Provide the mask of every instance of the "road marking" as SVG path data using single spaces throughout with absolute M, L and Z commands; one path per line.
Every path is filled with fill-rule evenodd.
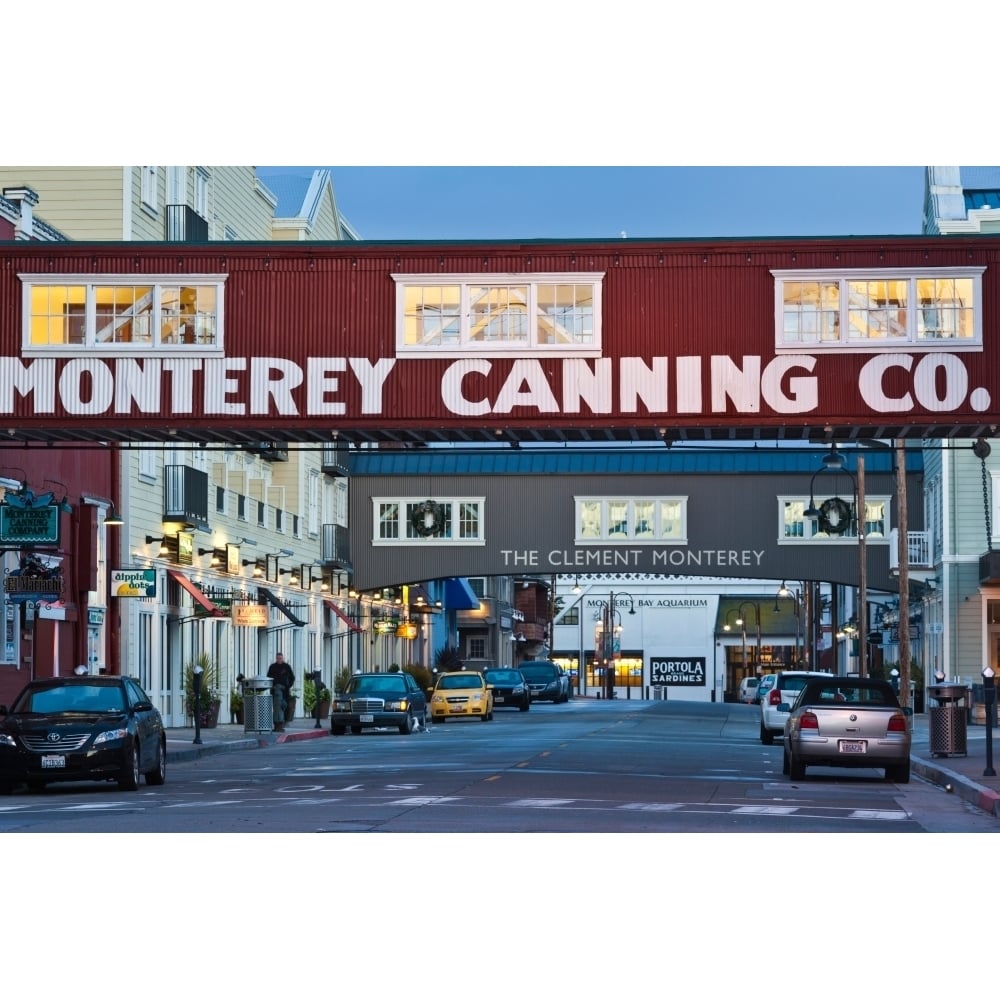
M 798 811 L 799 806 L 762 806 L 741 806 L 731 810 L 735 813 L 773 815 L 789 815 Z
M 625 810 L 662 812 L 679 810 L 684 808 L 685 804 L 681 803 L 627 803 L 619 807 Z
M 574 804 L 577 800 L 573 799 L 562 799 L 553 798 L 549 799 L 525 799 L 515 800 L 508 804 L 512 807 L 539 808 L 547 808 L 556 807 Z
M 854 810 L 848 814 L 848 818 L 855 819 L 896 820 L 905 820 L 910 818 L 910 814 L 904 811 L 899 810 L 895 811 L 889 810 Z
M 460 797 L 454 796 L 413 796 L 410 797 L 391 801 L 387 804 L 393 806 L 407 806 L 432 805 L 458 801 Z

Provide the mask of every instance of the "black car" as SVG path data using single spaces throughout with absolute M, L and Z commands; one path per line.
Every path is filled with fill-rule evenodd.
M 531 695 L 527 682 L 519 670 L 508 668 L 488 668 L 482 672 L 488 686 L 492 688 L 494 697 L 494 708 L 515 707 L 524 712 L 530 709 Z
M 555 703 L 562 703 L 569 700 L 569 678 L 565 671 L 555 662 L 546 660 L 534 660 L 521 662 L 517 668 L 528 683 L 531 697 L 533 701 L 546 700 Z
M 148 785 L 163 785 L 166 771 L 166 735 L 160 713 L 134 679 L 118 676 L 77 676 L 40 679 L 29 682 L 9 708 L 0 704 L 0 791 L 8 793 L 23 783 L 30 789 L 40 789 L 51 782 L 115 780 L 121 790 L 136 790 L 143 774 Z
M 332 735 L 343 735 L 349 726 L 352 734 L 360 734 L 364 728 L 398 728 L 403 735 L 412 733 L 419 726 L 427 727 L 427 699 L 425 693 L 409 673 L 393 671 L 352 675 L 343 692 L 334 694 L 330 713 Z

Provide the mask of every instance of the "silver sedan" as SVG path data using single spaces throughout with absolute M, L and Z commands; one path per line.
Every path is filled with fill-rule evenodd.
M 785 725 L 783 772 L 793 780 L 805 779 L 806 766 L 884 768 L 886 780 L 898 783 L 908 783 L 910 776 L 911 727 L 891 685 L 885 681 L 868 678 L 824 677 L 809 681 L 802 689 L 793 705 L 780 708 L 789 712 Z

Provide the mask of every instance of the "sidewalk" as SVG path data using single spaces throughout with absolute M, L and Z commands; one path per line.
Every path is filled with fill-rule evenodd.
M 914 715 L 911 757 L 911 772 L 952 793 L 989 814 L 1000 818 L 1000 777 L 986 777 L 983 773 L 986 767 L 986 726 L 970 724 L 967 728 L 967 754 L 939 757 L 930 753 L 929 717 L 927 713 Z M 245 732 L 243 725 L 223 724 L 200 732 L 201 744 L 194 744 L 194 728 L 168 728 L 167 733 L 167 762 L 193 759 L 205 755 L 236 750 L 255 749 L 301 740 L 331 737 L 329 720 L 322 720 L 318 729 L 313 718 L 297 718 L 286 725 L 285 731 L 265 733 Z M 993 770 L 1000 770 L 1000 728 L 993 730 Z

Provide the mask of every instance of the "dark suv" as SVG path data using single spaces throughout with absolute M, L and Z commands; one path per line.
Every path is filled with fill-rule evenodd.
M 528 685 L 532 701 L 550 701 L 554 703 L 563 703 L 569 701 L 569 676 L 557 663 L 545 660 L 523 661 L 517 667 Z

